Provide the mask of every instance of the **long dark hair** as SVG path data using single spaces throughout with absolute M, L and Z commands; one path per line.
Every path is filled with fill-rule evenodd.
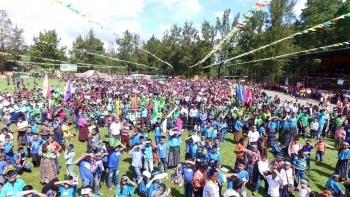
M 47 140 L 42 146 L 42 153 L 47 153 L 48 149 L 47 147 L 49 143 L 48 142 Z

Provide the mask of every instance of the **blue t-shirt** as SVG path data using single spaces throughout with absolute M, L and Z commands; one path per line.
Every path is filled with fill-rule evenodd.
M 80 177 L 82 180 L 87 179 L 92 179 L 93 177 L 93 173 L 91 171 L 92 167 L 92 163 L 91 161 L 81 160 L 78 165 L 79 165 L 79 169 Z
M 157 125 L 157 127 L 156 125 L 154 129 L 155 133 L 154 135 L 157 137 L 163 136 L 162 135 L 161 129 L 160 125 Z
M 207 160 L 210 161 L 208 160 L 212 159 L 216 160 L 221 161 L 221 158 L 220 153 L 216 152 L 215 155 L 212 151 L 210 152 L 209 152 Z
M 266 132 L 264 127 L 262 125 L 258 130 L 258 131 L 260 138 L 264 138 L 263 137 Z
M 240 122 L 242 121 L 237 120 L 235 124 L 235 126 L 234 126 L 236 131 L 240 131 L 241 128 L 242 130 L 243 124 Z
M 109 162 L 108 164 L 108 168 L 119 168 L 119 163 L 120 157 L 122 150 L 123 149 L 117 148 L 119 149 L 115 151 L 114 149 L 110 149 L 109 154 L 109 159 L 108 157 Z
M 249 180 L 249 175 L 247 171 L 245 170 L 244 170 L 241 172 L 240 173 L 237 169 L 235 172 L 237 173 L 238 177 L 238 178 L 244 182 L 248 180 Z M 244 191 L 246 190 L 246 187 L 245 187 L 241 190 Z
M 39 132 L 38 131 L 38 125 L 36 124 L 32 125 L 29 126 L 32 128 L 32 132 L 35 133 Z
M 184 177 L 184 181 L 187 182 L 191 181 L 193 179 L 194 173 L 195 170 L 193 166 L 189 167 L 189 168 L 185 165 L 183 166 L 182 167 L 182 173 Z
M 168 140 L 168 142 L 169 146 L 174 147 L 180 146 L 181 144 L 181 136 L 179 135 L 175 135 L 173 136 L 169 135 Z
M 13 148 L 14 144 L 13 141 L 9 141 L 6 145 L 6 143 L 5 141 L 6 146 L 5 144 L 4 148 L 5 153 L 13 153 Z
M 9 182 L 6 183 L 3 187 L 0 194 L 0 197 L 16 197 L 16 195 L 17 193 L 22 191 L 23 187 L 26 185 L 24 181 L 21 179 L 16 179 L 15 183 L 13 185 Z
M 139 167 L 141 163 L 142 152 L 140 151 L 138 151 L 134 150 L 131 155 L 132 157 L 132 166 L 135 167 Z
M 321 113 L 317 115 L 317 119 L 320 126 L 321 125 L 325 124 L 326 120 L 325 122 L 325 114 Z
M 3 173 L 5 169 L 8 164 L 6 161 L 0 161 L 0 174 L 4 174 Z
M 186 153 L 191 153 L 191 148 L 193 144 L 194 143 L 190 140 L 186 140 Z
M 326 183 L 325 186 L 325 187 L 329 187 L 333 189 L 334 193 L 335 196 L 339 196 L 342 189 L 341 188 L 338 183 L 331 178 L 329 178 Z
M 312 149 L 314 149 L 313 145 L 308 146 L 304 145 L 302 148 L 303 151 L 306 152 L 310 152 L 311 154 Z M 308 154 L 305 156 L 308 158 L 311 156 Z
M 61 184 L 59 188 L 60 194 L 61 197 L 76 197 L 76 187 L 74 186 L 69 187 L 71 188 L 66 189 L 64 186 L 64 184 Z
M 297 125 L 298 119 L 296 118 L 290 118 L 289 121 L 289 127 L 296 127 Z
M 158 156 L 160 159 L 164 159 L 167 158 L 167 154 L 168 144 L 166 143 L 162 144 L 160 142 L 157 146 L 158 152 Z
M 27 158 L 28 156 L 28 152 L 26 151 L 24 151 L 24 153 L 21 158 L 23 160 Z M 18 160 L 19 156 L 19 153 L 16 153 L 13 157 L 15 161 Z
M 305 157 L 301 159 L 296 156 L 295 158 L 294 156 L 293 163 L 294 167 L 295 165 L 295 169 L 301 170 L 305 170 L 306 161 L 306 157 Z
M 196 154 L 195 156 L 196 162 L 202 162 L 207 160 L 206 157 L 206 155 L 205 154 L 201 154 L 200 156 L 200 154 Z
M 144 158 L 149 159 L 153 158 L 152 153 L 153 148 L 152 145 L 146 146 L 148 145 L 144 146 L 143 150 Z

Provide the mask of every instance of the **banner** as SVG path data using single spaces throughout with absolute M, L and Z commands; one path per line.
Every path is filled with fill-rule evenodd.
M 77 72 L 77 65 L 75 64 L 60 64 L 60 68 L 61 72 Z

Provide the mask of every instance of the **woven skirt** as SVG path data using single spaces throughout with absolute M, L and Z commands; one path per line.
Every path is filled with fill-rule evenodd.
M 238 130 L 240 131 L 235 130 L 234 135 L 234 142 L 237 143 L 238 143 L 240 138 L 242 138 L 243 134 L 242 136 L 242 129 Z
M 18 134 L 17 141 L 19 145 L 25 144 L 25 131 L 18 131 Z
M 41 157 L 40 168 L 40 182 L 43 183 L 47 183 L 51 181 L 53 179 L 57 177 L 57 171 L 56 167 L 55 160 L 51 158 L 49 159 L 50 158 Z
M 180 148 L 178 147 L 170 147 L 169 154 L 168 167 L 176 167 L 180 161 Z
M 335 173 L 340 175 L 338 176 L 341 178 L 349 178 L 350 162 L 350 160 L 338 160 L 338 161 L 335 168 Z
M 294 127 L 290 127 L 289 130 L 290 137 L 294 137 L 293 138 L 298 135 L 298 133 L 297 128 Z
M 268 133 L 267 145 L 270 147 L 274 146 L 276 143 L 276 129 L 270 129 Z

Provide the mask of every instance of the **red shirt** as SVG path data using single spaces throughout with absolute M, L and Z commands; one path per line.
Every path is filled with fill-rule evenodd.
M 61 147 L 61 146 L 55 141 L 50 145 L 54 147 L 54 152 L 58 151 Z

